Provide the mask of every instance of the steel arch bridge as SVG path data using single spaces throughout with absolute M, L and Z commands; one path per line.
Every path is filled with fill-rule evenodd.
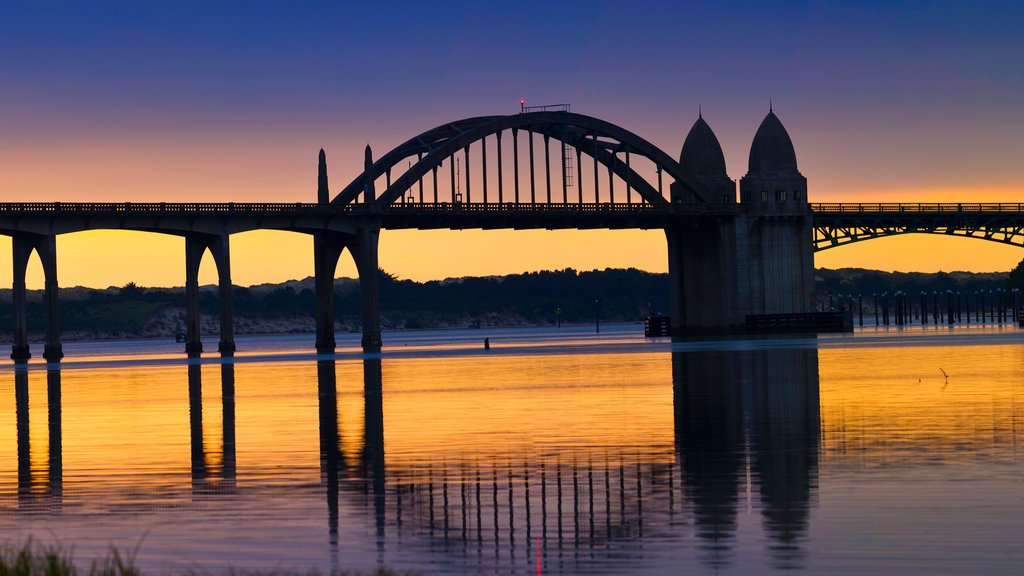
M 691 169 L 639 136 L 610 122 L 564 110 L 525 111 L 515 115 L 474 117 L 447 123 L 413 137 L 374 161 L 368 145 L 363 171 L 334 196 L 328 185 L 325 153 L 321 151 L 316 203 L 88 203 L 36 202 L 0 203 L 0 235 L 13 237 L 13 276 L 14 334 L 11 357 L 18 363 L 29 360 L 25 275 L 30 254 L 37 253 L 44 266 L 47 325 L 44 358 L 58 362 L 63 355 L 60 340 L 56 254 L 56 236 L 87 230 L 134 230 L 180 236 L 185 239 L 186 351 L 191 357 L 201 355 L 198 272 L 204 253 L 209 250 L 218 269 L 222 356 L 234 354 L 229 237 L 250 230 L 287 230 L 312 236 L 316 303 L 316 351 L 334 353 L 333 283 L 338 260 L 343 251 L 350 252 L 359 273 L 364 351 L 381 350 L 379 236 L 386 229 L 658 229 L 666 231 L 673 307 L 673 333 L 738 329 L 746 315 L 806 310 L 811 250 L 821 251 L 871 239 L 914 233 L 945 234 L 1024 247 L 1024 204 L 810 204 L 785 200 L 785 190 L 761 190 L 761 201 L 737 202 L 734 194 L 714 195 L 695 178 Z M 740 294 L 741 273 L 759 293 Z
M 944 235 L 985 240 L 1024 248 L 1024 204 L 1002 203 L 891 203 L 861 204 L 843 203 L 839 204 L 812 204 L 814 239 L 814 248 L 816 252 L 874 239 L 916 233 Z
M 598 118 L 562 111 L 540 111 L 513 115 L 476 117 L 451 122 L 419 134 L 373 162 L 369 147 L 363 171 L 330 202 L 336 206 L 367 202 L 381 208 L 408 206 L 449 208 L 470 204 L 502 206 L 573 205 L 595 204 L 634 206 L 638 209 L 669 205 L 668 189 L 674 182 L 679 188 L 678 198 L 689 203 L 703 203 L 707 200 L 701 184 L 684 167 L 659 148 L 634 133 Z M 557 147 L 555 158 L 555 187 L 552 186 L 552 139 Z M 472 170 L 480 170 L 479 190 L 473 190 Z M 449 169 L 448 179 L 437 175 L 447 161 Z M 634 160 L 646 161 L 647 166 L 638 170 Z M 584 156 L 593 164 L 584 172 Z M 538 153 L 544 167 L 535 165 Z M 535 150 L 540 136 L 542 151 Z M 488 170 L 488 150 L 493 156 Z M 617 197 L 615 181 L 621 182 Z M 671 180 L 666 187 L 665 174 Z M 603 191 L 601 180 L 607 181 Z

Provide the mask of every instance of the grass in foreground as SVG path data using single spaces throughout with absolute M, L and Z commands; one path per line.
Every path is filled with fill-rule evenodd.
M 92 561 L 87 571 L 81 571 L 74 562 L 71 553 L 58 545 L 37 544 L 30 540 L 19 547 L 8 544 L 0 544 L 0 576 L 146 576 L 135 564 L 135 551 L 124 557 L 116 548 L 111 547 L 106 556 Z M 295 572 L 281 571 L 265 572 L 232 570 L 226 572 L 231 576 L 320 576 L 317 571 Z M 375 571 L 368 573 L 357 571 L 342 571 L 339 576 L 415 576 L 410 572 L 400 573 L 385 567 L 378 567 Z M 206 573 L 190 571 L 180 573 L 184 576 L 210 576 Z

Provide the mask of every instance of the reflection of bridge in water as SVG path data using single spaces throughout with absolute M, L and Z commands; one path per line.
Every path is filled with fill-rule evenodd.
M 539 548 L 550 567 L 581 567 L 607 553 L 621 554 L 639 550 L 648 542 L 682 540 L 691 536 L 705 563 L 717 566 L 729 564 L 736 536 L 738 509 L 749 504 L 743 494 L 755 488 L 770 555 L 779 566 L 799 566 L 816 479 L 820 431 L 816 350 L 770 350 L 766 351 L 673 353 L 675 452 L 624 451 L 616 447 L 568 449 L 562 454 L 487 454 L 469 459 L 441 454 L 429 462 L 387 456 L 381 359 L 363 359 L 363 444 L 345 454 L 339 427 L 338 393 L 334 360 L 318 362 L 321 482 L 327 505 L 327 523 L 331 544 L 337 551 L 341 500 L 362 503 L 376 530 L 376 542 L 382 551 L 391 541 L 439 547 L 471 563 L 530 562 Z M 203 439 L 202 376 L 198 365 L 188 366 L 192 493 L 204 503 L 257 487 L 238 485 L 235 446 L 234 364 L 221 365 L 221 452 L 211 459 Z M 48 370 L 49 457 L 47 474 L 31 470 L 27 371 L 15 371 L 18 437 L 18 507 L 26 514 L 60 514 L 63 500 L 60 370 Z
M 368 495 L 380 544 L 384 545 L 388 533 L 411 535 L 475 556 L 520 557 L 528 562 L 539 546 L 546 562 L 585 563 L 605 551 L 640 550 L 645 540 L 676 539 L 685 531 L 693 532 L 708 564 L 723 565 L 730 561 L 741 494 L 753 484 L 758 488 L 764 527 L 773 560 L 781 566 L 799 566 L 816 477 L 820 427 L 816 350 L 770 350 L 766 351 L 673 353 L 676 455 L 620 451 L 614 447 L 572 456 L 544 454 L 499 455 L 470 462 L 458 457 L 422 462 L 385 459 L 385 425 L 381 400 L 381 360 L 364 359 L 365 447 L 359 455 L 343 455 L 339 448 L 334 362 L 319 362 L 322 475 L 327 488 L 331 531 L 337 532 L 337 489 Z M 341 463 L 355 456 L 360 463 L 356 475 Z
M 270 204 L 236 203 L 0 203 L 0 233 L 13 237 L 14 361 L 29 360 L 25 276 L 31 253 L 39 255 L 45 279 L 46 339 L 43 357 L 54 363 L 63 357 L 59 326 L 56 236 L 87 230 L 131 230 L 176 235 L 185 239 L 186 264 L 187 354 L 201 355 L 198 273 L 203 255 L 209 250 L 217 266 L 220 304 L 220 354 L 234 354 L 230 235 L 251 230 L 280 230 L 312 235 L 316 299 L 316 349 L 324 354 L 335 351 L 333 296 L 334 273 L 342 251 L 350 251 L 358 271 L 362 297 L 362 347 L 369 352 L 381 349 L 378 240 L 382 229 L 588 229 L 664 229 L 671 280 L 670 303 L 674 335 L 737 331 L 750 314 L 808 312 L 813 309 L 813 252 L 880 237 L 910 233 L 958 235 L 1018 245 L 1024 244 L 1024 210 L 1017 204 L 808 204 L 807 181 L 798 171 L 793 143 L 779 119 L 770 111 L 758 129 L 751 146 L 747 173 L 738 184 L 729 177 L 719 141 L 701 117 L 686 136 L 678 161 L 636 134 L 611 123 L 565 110 L 463 119 L 421 133 L 375 160 L 367 146 L 363 171 L 336 195 L 329 187 L 325 154 L 319 155 L 318 203 Z

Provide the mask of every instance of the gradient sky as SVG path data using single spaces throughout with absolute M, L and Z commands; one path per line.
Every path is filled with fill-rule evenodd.
M 380 155 L 411 136 L 456 118 L 517 112 L 519 97 L 533 104 L 571 102 L 573 111 L 606 119 L 637 133 L 675 156 L 700 104 L 725 151 L 730 176 L 742 177 L 751 139 L 771 100 L 794 141 L 812 201 L 1024 201 L 1024 39 L 1019 30 L 1024 11 L 1019 3 L 772 2 L 758 8 L 742 3 L 507 2 L 376 3 L 350 7 L 338 2 L 65 2 L 0 0 L 0 200 L 315 201 L 317 150 L 327 149 L 332 188 L 338 190 L 359 173 L 366 142 Z M 381 266 L 403 278 L 426 279 L 555 268 L 636 267 L 661 272 L 667 268 L 663 235 L 658 231 L 520 232 L 387 232 L 382 233 Z M 181 238 L 121 232 L 88 232 L 58 239 L 61 285 L 182 285 L 185 252 Z M 816 265 L 909 270 L 1007 270 L 1024 257 L 1024 250 L 976 240 L 917 236 L 873 241 L 816 255 Z M 233 281 L 245 285 L 311 275 L 311 239 L 297 234 L 253 232 L 232 237 Z M 0 259 L 0 285 L 10 282 L 9 260 Z M 353 275 L 355 269 L 345 257 L 338 274 Z M 29 284 L 41 286 L 41 274 L 34 264 Z M 202 281 L 216 278 L 207 257 Z M 129 265 L 123 252 L 140 256 Z

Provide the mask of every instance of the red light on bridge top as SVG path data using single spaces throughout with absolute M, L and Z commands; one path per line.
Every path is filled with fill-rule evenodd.
M 519 103 L 520 103 L 521 106 L 525 104 L 525 99 L 521 99 Z

